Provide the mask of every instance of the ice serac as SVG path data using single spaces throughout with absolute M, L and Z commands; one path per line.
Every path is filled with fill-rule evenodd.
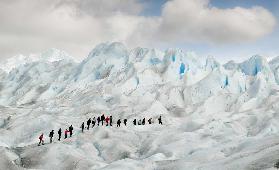
M 238 69 L 239 65 L 239 64 L 236 63 L 232 60 L 223 65 L 225 69 L 230 70 L 234 70 Z
M 91 51 L 87 58 L 82 61 L 78 67 L 74 78 L 76 82 L 77 81 L 80 80 L 91 81 L 103 79 L 110 76 L 111 75 L 115 75 L 119 71 L 122 69 L 125 69 L 128 61 L 128 52 L 123 44 L 115 42 L 116 43 L 106 43 L 98 45 L 98 46 Z
M 215 59 L 215 58 L 211 56 L 206 59 L 205 69 L 208 70 L 212 70 L 219 67 L 220 65 Z
M 57 95 L 64 90 L 66 86 L 72 70 L 76 67 L 76 63 L 71 60 L 63 60 L 49 62 L 48 60 L 41 60 L 24 64 L 17 67 L 11 70 L 2 80 L 2 85 L 5 91 L 1 91 L 0 103 L 7 105 L 7 104 L 18 105 L 24 104 L 33 103 L 37 101 L 51 98 Z
M 279 56 L 274 58 L 269 62 L 270 67 L 274 73 L 274 74 L 277 84 L 279 84 Z
M 265 73 L 263 74 L 268 74 L 272 73 L 270 68 L 266 59 L 258 55 L 252 56 L 249 60 L 245 61 L 239 65 L 243 73 L 244 72 L 246 75 L 255 76 L 260 72 Z

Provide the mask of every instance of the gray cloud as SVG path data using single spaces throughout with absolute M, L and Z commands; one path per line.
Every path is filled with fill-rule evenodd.
M 104 41 L 121 41 L 132 47 L 140 45 L 146 46 L 149 45 L 155 46 L 162 43 L 192 42 L 221 43 L 228 43 L 248 41 L 253 41 L 264 36 L 272 31 L 275 24 L 275 19 L 269 11 L 260 7 L 255 7 L 248 9 L 238 7 L 231 9 L 220 9 L 210 6 L 208 0 L 175 0 L 169 1 L 162 7 L 162 16 L 154 17 L 141 16 L 139 15 L 146 6 L 137 0 L 85 0 L 81 1 L 75 0 L 2 0 L 0 3 L 0 18 L 1 22 L 0 29 L 0 58 L 8 57 L 20 53 L 26 54 L 34 52 L 39 52 L 52 47 L 64 50 L 75 56 L 83 57 L 97 44 Z
M 139 14 L 142 10 L 144 5 L 140 3 L 135 0 L 81 0 L 83 1 L 77 0 L 61 0 L 57 3 L 56 7 L 66 6 L 70 6 L 74 10 L 77 15 L 89 15 L 97 17 L 101 17 L 106 16 L 108 17 L 115 14 L 120 13 L 130 15 L 135 15 Z

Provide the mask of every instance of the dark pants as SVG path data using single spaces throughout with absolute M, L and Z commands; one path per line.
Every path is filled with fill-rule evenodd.
M 38 144 L 39 146 L 42 142 L 42 145 L 44 145 L 44 140 L 40 140 L 39 144 Z
M 58 142 L 59 140 L 60 142 L 61 136 L 61 134 L 59 134 Z

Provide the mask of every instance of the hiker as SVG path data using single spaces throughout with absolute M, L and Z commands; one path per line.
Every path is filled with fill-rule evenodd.
M 99 126 L 101 120 L 99 116 L 97 119 L 97 125 Z
M 110 126 L 112 126 L 112 116 L 110 116 Z
M 141 118 L 138 122 L 138 125 L 141 125 Z
M 137 123 L 136 119 L 134 119 L 133 122 L 134 125 L 138 124 Z
M 151 118 L 149 119 L 148 120 L 149 124 L 152 124 L 152 118 Z
M 59 135 L 58 141 L 60 141 L 62 133 L 61 127 L 58 131 L 58 135 Z
M 39 136 L 39 140 L 40 140 L 38 145 L 39 147 L 42 142 L 42 145 L 44 145 L 43 134 L 43 133 Z
M 119 118 L 117 122 L 117 127 L 120 127 L 121 121 Z
M 142 121 L 142 125 L 145 125 L 145 117 Z
M 162 126 L 162 120 L 161 115 L 158 119 L 160 125 L 161 124 Z
M 52 143 L 52 139 L 54 135 L 54 130 L 52 130 L 49 135 L 50 139 L 50 143 Z
M 64 133 L 65 135 L 65 140 L 67 138 L 67 134 L 69 131 L 67 128 Z
M 85 125 L 84 126 L 84 122 L 83 122 L 80 128 L 82 129 L 82 133 L 83 133 Z
M 109 119 L 108 115 L 105 119 L 106 123 L 106 126 L 110 125 L 109 124 L 110 117 Z
M 126 127 L 127 123 L 127 119 L 124 119 L 124 124 Z
M 93 116 L 92 123 L 92 128 L 95 126 L 96 122 L 95 116 L 94 118 Z
M 104 113 L 101 117 L 102 127 L 104 122 L 105 120 L 105 118 Z
M 89 118 L 87 122 L 87 130 L 89 130 L 89 127 L 91 123 L 91 118 Z
M 72 125 L 69 127 L 70 137 L 72 137 L 73 131 L 73 127 Z

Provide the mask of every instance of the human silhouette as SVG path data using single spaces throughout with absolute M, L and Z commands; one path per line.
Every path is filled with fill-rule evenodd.
M 91 119 L 90 117 L 87 121 L 87 129 L 88 131 L 91 123 Z
M 62 129 L 60 128 L 58 131 L 58 136 L 59 134 L 58 141 L 60 141 L 62 133 Z
M 127 119 L 124 119 L 124 122 L 123 122 L 126 127 L 127 124 Z
M 44 145 L 43 134 L 43 132 L 39 137 L 39 141 L 40 139 L 38 146 L 40 146 L 40 144 Z
M 67 138 L 67 134 L 69 131 L 67 128 L 64 133 L 65 135 L 65 140 Z
M 112 116 L 110 116 L 110 126 L 112 126 Z
M 110 125 L 109 124 L 110 117 L 109 119 L 108 115 L 105 119 L 106 123 L 106 126 Z
M 99 127 L 100 123 L 101 120 L 99 116 L 97 119 L 97 124 Z
M 95 116 L 94 118 L 93 116 L 92 123 L 92 128 L 95 126 L 96 122 Z
M 141 125 L 141 120 L 142 119 L 138 120 L 138 125 Z
M 158 119 L 160 125 L 161 124 L 162 126 L 162 120 L 161 115 Z
M 72 125 L 69 127 L 70 137 L 72 137 L 73 131 L 73 127 Z
M 135 125 L 137 125 L 137 122 L 135 118 L 133 121 L 134 126 Z
M 50 143 L 52 143 L 52 139 L 54 135 L 54 130 L 52 130 L 49 135 L 50 139 Z
M 148 118 L 148 123 L 151 124 L 152 124 L 152 118 L 150 118 L 149 120 Z
M 104 113 L 101 117 L 102 126 L 103 126 L 105 119 Z
M 83 134 L 84 131 L 84 127 L 85 129 L 84 121 L 81 126 L 82 132 Z
M 142 125 L 145 125 L 145 117 L 142 121 Z
M 117 122 L 117 127 L 120 127 L 121 121 L 119 118 Z

